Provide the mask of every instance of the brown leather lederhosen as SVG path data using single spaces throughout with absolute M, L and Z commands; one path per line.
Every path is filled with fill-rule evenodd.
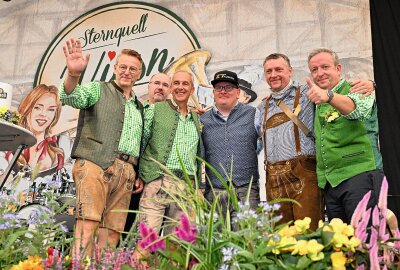
M 301 152 L 299 129 L 297 125 L 293 123 L 296 152 L 296 158 L 289 160 L 272 163 L 268 162 L 267 157 L 266 130 L 280 125 L 291 120 L 284 112 L 280 112 L 267 119 L 269 103 L 266 99 L 263 126 L 262 137 L 264 144 L 264 156 L 265 154 L 264 166 L 266 173 L 266 191 L 268 201 L 287 198 L 295 200 L 302 206 L 288 202 L 281 203 L 280 213 L 284 216 L 280 223 L 285 223 L 293 220 L 302 219 L 308 215 L 312 220 L 311 228 L 316 229 L 319 221 L 323 216 L 323 208 L 322 191 L 318 187 L 316 173 L 316 160 L 314 155 L 302 155 Z M 293 108 L 298 106 L 300 98 L 300 88 L 297 88 Z

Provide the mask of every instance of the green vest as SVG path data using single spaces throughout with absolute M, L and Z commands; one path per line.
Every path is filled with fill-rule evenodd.
M 114 82 L 108 83 L 104 82 L 100 82 L 100 99 L 92 106 L 88 108 L 80 110 L 76 136 L 72 150 L 71 157 L 76 158 L 82 158 L 91 161 L 104 169 L 112 165 L 118 153 L 118 146 L 122 131 L 124 118 L 125 106 L 126 101 L 121 92 L 118 91 L 116 87 L 118 87 Z M 143 115 L 143 108 L 140 102 L 136 98 L 136 104 Z
M 145 147 L 143 155 L 141 156 L 139 170 L 139 176 L 144 182 L 148 183 L 164 175 L 164 172 L 158 163 L 154 162 L 152 159 L 156 160 L 165 166 L 170 154 L 176 131 L 178 124 L 180 112 L 177 111 L 170 101 L 164 101 L 155 103 L 154 111 L 154 115 L 150 138 L 148 143 Z M 191 116 L 192 116 L 198 132 L 199 138 L 201 138 L 198 116 L 195 112 L 191 112 Z M 199 162 L 197 162 L 197 173 L 198 179 L 200 179 L 201 167 Z M 197 156 L 201 156 L 201 143 L 198 144 Z
M 377 136 L 377 131 L 373 137 L 367 133 L 371 130 L 370 125 L 374 122 L 377 128 L 376 112 L 371 114 L 371 119 L 367 121 L 362 121 L 355 119 L 351 120 L 341 116 L 330 122 L 326 122 L 326 117 L 334 108 L 327 103 L 316 106 L 315 124 L 314 127 L 316 140 L 317 174 L 319 187 L 323 189 L 328 181 L 333 188 L 350 178 L 363 172 L 373 170 L 379 167 L 380 160 L 374 156 L 374 148 L 378 149 L 376 142 L 370 139 Z M 338 89 L 337 93 L 343 95 L 347 95 L 351 86 L 346 82 Z M 373 109 L 376 110 L 376 105 Z

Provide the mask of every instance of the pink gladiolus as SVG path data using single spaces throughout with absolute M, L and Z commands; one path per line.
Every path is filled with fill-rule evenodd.
M 369 191 L 369 192 L 365 194 L 363 198 L 359 203 L 356 208 L 353 214 L 351 221 L 351 225 L 354 227 L 356 227 L 358 223 L 359 223 L 367 209 L 367 205 L 371 195 L 371 191 Z
M 362 244 L 367 240 L 368 233 L 367 235 L 367 228 L 370 217 L 371 211 L 371 209 L 369 209 L 365 212 L 364 213 L 360 222 L 355 224 L 355 236 L 361 241 L 360 246 L 361 248 Z
M 180 226 L 179 226 L 175 228 L 175 235 L 180 239 L 184 241 L 186 241 L 190 243 L 194 243 L 196 240 L 196 238 L 198 233 L 195 225 L 191 225 L 186 215 L 182 213 L 181 217 L 181 221 Z
M 379 209 L 377 206 L 375 206 L 372 213 L 372 224 L 374 227 L 378 227 L 380 222 L 380 218 Z
M 393 247 L 398 250 L 400 250 L 400 240 L 395 240 L 393 244 L 394 244 Z M 397 227 L 395 234 L 394 233 L 394 238 L 399 239 L 400 239 L 400 232 L 398 228 Z
M 387 207 L 387 199 L 388 187 L 388 183 L 386 177 L 384 177 L 383 180 L 381 188 L 380 193 L 378 204 L 378 206 L 381 212 L 382 216 L 386 217 Z
M 383 252 L 383 260 L 386 266 L 387 265 L 391 265 L 391 261 L 392 262 L 394 258 L 393 256 L 394 256 L 393 252 L 388 251 L 390 250 L 384 249 Z
M 380 221 L 379 228 L 379 237 L 380 241 L 384 242 L 388 241 L 390 237 L 388 233 L 386 233 L 386 219 L 382 217 Z
M 371 251 L 373 247 L 378 245 L 378 232 L 376 228 L 375 227 L 371 227 L 370 241 L 369 242 L 368 247 L 370 248 L 370 252 Z
M 139 226 L 140 236 L 141 234 L 141 240 L 138 241 L 138 243 L 142 248 L 146 248 L 147 249 L 151 252 L 153 252 L 159 249 L 161 250 L 165 250 L 165 248 L 166 248 L 164 239 L 159 239 L 158 236 L 153 229 L 149 227 L 145 224 L 141 222 Z
M 365 265 L 363 263 L 362 265 L 358 265 L 356 269 L 357 270 L 364 270 L 365 269 Z
M 378 254 L 378 246 L 375 244 L 376 245 L 372 246 L 369 253 L 370 257 L 370 269 L 373 270 L 380 270 Z

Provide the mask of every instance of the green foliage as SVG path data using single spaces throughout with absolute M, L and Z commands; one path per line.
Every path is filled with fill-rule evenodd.
M 48 247 L 55 246 L 66 252 L 71 241 L 68 237 L 62 224 L 54 222 L 52 210 L 44 207 L 33 209 L 27 219 L 19 217 L 20 209 L 25 210 L 18 205 L 15 197 L 1 194 L 0 199 L 0 268 L 5 269 L 25 259 L 29 256 L 38 255 L 45 259 Z

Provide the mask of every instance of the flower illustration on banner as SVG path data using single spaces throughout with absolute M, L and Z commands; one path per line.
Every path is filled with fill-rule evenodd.
M 20 119 L 20 115 L 18 112 L 12 111 L 8 109 L 4 106 L 0 106 L 0 120 L 6 121 L 14 124 L 18 124 L 18 123 Z

